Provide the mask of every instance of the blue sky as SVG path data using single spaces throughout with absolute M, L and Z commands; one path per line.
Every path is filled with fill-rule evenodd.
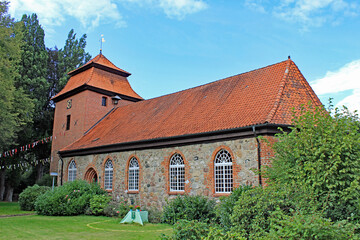
M 87 50 L 93 57 L 99 53 L 101 33 L 104 35 L 103 54 L 116 65 L 132 74 L 128 79 L 136 92 L 147 99 L 189 88 L 286 60 L 289 54 L 325 105 L 331 96 L 338 106 L 345 105 L 353 110 L 360 108 L 360 2 L 355 0 L 185 0 L 50 0 L 10 0 L 10 14 L 18 20 L 24 14 L 36 13 L 46 33 L 46 43 L 48 47 L 63 46 L 68 33 L 72 27 L 78 35 L 87 34 Z

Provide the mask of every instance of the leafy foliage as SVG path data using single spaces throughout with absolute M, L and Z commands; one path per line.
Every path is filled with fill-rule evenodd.
M 63 216 L 84 214 L 86 209 L 90 207 L 90 199 L 95 195 L 101 195 L 106 194 L 106 191 L 102 189 L 96 184 L 90 184 L 85 181 L 81 180 L 76 180 L 78 181 L 69 182 L 61 186 L 54 188 L 54 191 L 47 192 L 39 197 L 38 198 L 35 203 L 35 210 L 41 215 L 59 215 L 57 216 L 65 215 Z
M 220 221 L 220 223 L 226 230 L 230 229 L 231 225 L 231 221 L 230 216 L 232 215 L 234 207 L 236 203 L 239 199 L 243 193 L 251 189 L 253 189 L 249 186 L 241 186 L 238 188 L 234 189 L 230 196 L 226 196 L 220 197 L 220 203 L 217 207 L 216 209 L 216 213 Z
M 1 152 L 13 144 L 18 132 L 21 131 L 24 125 L 32 121 L 33 100 L 29 98 L 27 94 L 25 94 L 23 88 L 18 83 L 18 77 L 20 77 L 17 66 L 20 60 L 20 34 L 16 34 L 19 25 L 15 23 L 13 19 L 7 14 L 8 6 L 8 2 L 1 1 L 0 4 L 0 133 L 0 152 Z
M 171 236 L 167 236 L 163 235 L 162 238 L 164 240 L 168 239 L 169 240 L 194 240 L 201 239 L 206 236 L 208 235 L 209 230 L 209 226 L 207 223 L 196 221 L 198 220 L 179 220 L 174 226 L 174 231 L 172 235 Z
M 284 185 L 282 186 L 269 186 L 265 188 L 257 187 L 243 192 L 240 196 L 234 207 L 233 213 L 231 216 L 232 229 L 242 233 L 242 236 L 252 239 L 261 238 L 270 230 L 270 217 L 273 211 L 279 209 L 286 215 L 290 215 L 293 210 L 301 208 L 306 212 L 311 212 L 314 204 L 316 205 L 313 200 L 311 195 L 307 195 L 305 190 L 298 188 L 296 189 L 290 186 Z
M 111 197 L 107 195 L 103 194 L 104 195 L 94 195 L 90 200 L 90 207 L 92 214 L 97 215 L 104 215 L 104 210 L 108 205 L 111 200 Z
M 50 187 L 42 186 L 35 184 L 34 186 L 28 187 L 19 195 L 19 203 L 21 210 L 30 211 L 36 210 L 35 209 L 35 203 L 38 197 L 46 192 L 50 190 Z
M 294 118 L 292 131 L 288 133 L 284 132 L 277 136 L 279 141 L 275 143 L 273 147 L 276 153 L 272 167 L 268 170 L 270 179 L 280 185 L 290 183 L 305 186 L 312 190 L 323 205 L 325 216 L 330 218 L 335 221 L 345 219 L 351 216 L 360 219 L 359 205 L 360 193 L 360 124 L 358 116 L 350 112 L 346 109 L 327 112 L 323 108 L 315 107 L 309 105 L 307 109 L 303 109 L 299 116 Z
M 167 203 L 163 210 L 162 222 L 167 223 L 173 224 L 181 219 L 188 220 L 198 220 L 204 222 L 208 222 L 216 216 L 215 209 L 215 201 L 203 196 L 191 196 L 185 195 L 183 196 L 178 196 Z
M 354 235 L 355 226 L 352 224 L 345 221 L 333 223 L 328 219 L 323 218 L 319 212 L 314 212 L 310 214 L 305 214 L 300 210 L 295 212 L 290 215 L 286 215 L 281 211 L 277 210 L 272 213 L 271 220 L 270 231 L 267 235 L 268 239 L 314 239 L 325 240 L 332 239 L 336 240 L 349 239 L 353 239 Z

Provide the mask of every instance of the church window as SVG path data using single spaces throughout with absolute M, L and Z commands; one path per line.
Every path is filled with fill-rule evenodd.
M 132 158 L 131 159 L 129 165 L 128 183 L 128 190 L 131 191 L 138 191 L 139 189 L 139 165 L 138 160 L 134 157 Z
M 69 182 L 74 181 L 76 180 L 76 176 L 77 170 L 76 165 L 74 160 L 73 159 L 69 165 L 68 170 L 68 180 Z
M 70 130 L 70 123 L 71 115 L 67 115 L 66 128 L 66 130 Z
M 177 153 L 176 153 L 171 157 L 170 162 L 170 191 L 184 191 L 185 189 L 185 168 L 184 161 L 181 155 Z
M 215 169 L 215 192 L 218 193 L 228 193 L 232 192 L 233 186 L 233 170 L 231 154 L 227 151 L 225 149 L 221 149 L 216 155 L 215 157 L 215 161 L 214 165 Z
M 107 160 L 107 162 L 105 164 L 105 173 L 104 186 L 106 190 L 112 190 L 113 176 L 113 165 L 111 160 Z
M 106 106 L 107 104 L 107 98 L 106 97 L 102 97 L 102 106 Z

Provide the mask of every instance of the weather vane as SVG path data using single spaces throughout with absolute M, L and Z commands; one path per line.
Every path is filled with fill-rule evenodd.
M 102 54 L 102 45 L 104 41 L 105 43 L 105 40 L 103 36 L 105 35 L 101 34 L 100 43 L 100 54 Z

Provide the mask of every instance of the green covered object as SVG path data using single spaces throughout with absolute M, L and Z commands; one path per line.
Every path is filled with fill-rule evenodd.
M 148 211 L 143 211 L 135 210 L 137 211 L 130 210 L 127 214 L 121 221 L 120 223 L 138 223 L 142 225 L 144 224 L 142 223 L 148 222 Z

